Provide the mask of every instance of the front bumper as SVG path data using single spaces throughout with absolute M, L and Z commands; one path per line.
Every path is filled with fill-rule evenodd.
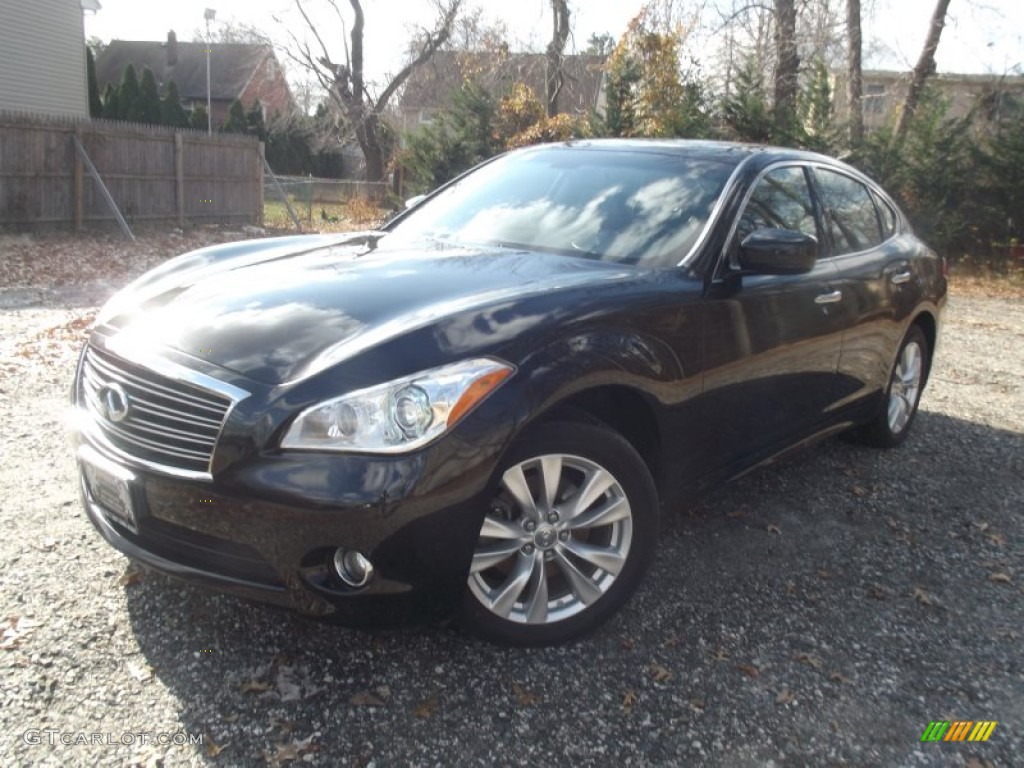
M 101 535 L 124 554 L 168 575 L 220 591 L 351 625 L 386 625 L 443 616 L 451 612 L 464 592 L 471 556 L 488 500 L 488 487 L 497 452 L 436 447 L 401 457 L 307 454 L 280 454 L 255 457 L 207 481 L 172 477 L 131 462 L 78 431 L 74 437 L 80 464 L 91 456 L 129 470 L 135 530 L 94 496 L 84 474 L 80 471 L 80 491 L 87 514 Z M 375 577 L 363 588 L 349 587 L 334 573 L 330 563 L 338 547 L 360 550 L 374 565 Z

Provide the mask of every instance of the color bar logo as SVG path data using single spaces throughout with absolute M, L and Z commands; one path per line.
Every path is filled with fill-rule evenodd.
M 951 741 L 988 741 L 996 726 L 997 721 L 932 721 L 925 730 L 920 740 L 924 742 Z

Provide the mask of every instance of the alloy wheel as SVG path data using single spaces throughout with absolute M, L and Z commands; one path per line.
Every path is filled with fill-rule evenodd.
M 918 343 L 910 340 L 904 347 L 894 368 L 890 383 L 888 409 L 888 423 L 890 431 L 894 434 L 899 434 L 905 429 L 913 414 L 920 394 L 923 371 L 923 353 Z
M 469 578 L 470 591 L 484 608 L 499 618 L 522 624 L 550 624 L 580 613 L 601 598 L 615 582 L 628 558 L 633 532 L 633 518 L 630 503 L 619 481 L 605 468 L 586 458 L 564 454 L 548 454 L 521 461 L 504 471 L 499 488 L 481 528 L 480 537 L 473 554 Z

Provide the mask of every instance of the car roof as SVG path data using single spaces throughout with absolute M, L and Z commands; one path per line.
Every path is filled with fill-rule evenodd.
M 803 160 L 842 166 L 846 165 L 834 158 L 808 151 L 768 145 L 713 140 L 612 138 L 608 139 L 582 139 L 530 147 L 525 150 L 542 151 L 553 148 L 626 151 L 650 154 L 670 154 L 682 156 L 699 156 L 705 159 L 736 165 L 750 157 L 751 164 L 760 167 L 782 160 Z

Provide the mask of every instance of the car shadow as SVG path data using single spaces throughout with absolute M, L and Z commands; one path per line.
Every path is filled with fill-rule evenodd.
M 507 649 L 484 644 L 445 625 L 374 632 L 348 630 L 185 586 L 151 573 L 125 591 L 131 628 L 153 674 L 178 699 L 185 729 L 228 745 L 228 764 L 257 764 L 292 748 L 315 764 L 416 764 L 527 763 L 547 754 L 556 763 L 620 764 L 629 757 L 647 764 L 714 762 L 754 766 L 782 756 L 813 761 L 815 740 L 827 739 L 832 760 L 866 764 L 908 762 L 925 724 L 944 715 L 1009 720 L 1024 713 L 1010 674 L 1021 659 L 1011 634 L 1024 626 L 1024 605 L 1011 568 L 1023 555 L 1020 512 L 1024 507 L 1024 435 L 922 410 L 909 440 L 897 450 L 875 451 L 836 438 L 708 494 L 682 513 L 664 516 L 658 560 L 633 601 L 605 627 L 582 642 L 559 648 Z M 985 754 L 992 761 L 1015 746 L 1008 740 Z

